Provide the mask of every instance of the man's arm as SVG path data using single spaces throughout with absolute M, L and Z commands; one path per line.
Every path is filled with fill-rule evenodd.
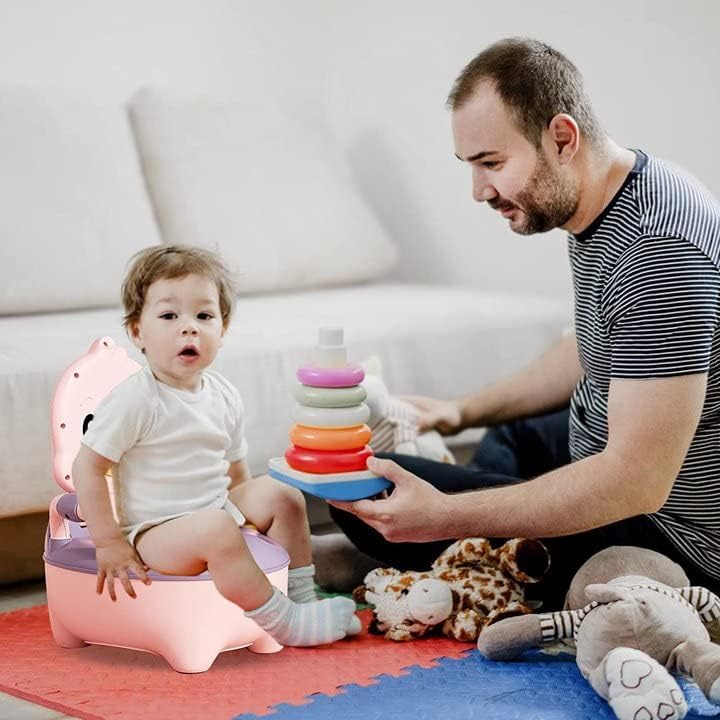
M 574 331 L 556 343 L 528 367 L 486 388 L 480 390 L 460 400 L 442 400 L 418 396 L 407 397 L 420 411 L 419 424 L 420 430 L 435 429 L 444 434 L 452 434 L 469 427 L 483 427 L 553 411 L 567 405 L 576 386 L 584 373 L 578 358 L 576 337 Z
M 566 406 L 583 374 L 578 355 L 576 335 L 573 331 L 551 347 L 529 366 L 507 378 L 460 401 L 461 427 L 470 427 L 494 425 L 516 419 L 553 411 Z
M 524 536 L 547 537 L 574 534 L 637 515 L 653 513 L 663 507 L 683 463 L 699 420 L 705 395 L 707 375 L 696 375 L 649 380 L 612 380 L 610 389 L 608 413 L 609 438 L 605 450 L 598 454 L 556 470 L 527 483 L 474 494 L 472 501 L 466 496 L 455 496 L 457 509 L 456 530 L 460 538 L 479 521 L 489 536 Z
M 354 512 L 392 541 L 425 541 L 473 536 L 500 537 L 548 537 L 573 534 L 640 514 L 656 512 L 664 504 L 685 458 L 701 414 L 706 390 L 707 374 L 647 380 L 615 380 L 611 382 L 608 413 L 609 437 L 605 450 L 596 455 L 558 469 L 526 483 L 454 495 L 445 495 L 391 461 L 374 460 L 367 465 L 396 483 L 396 488 L 387 500 L 338 503 L 338 507 Z

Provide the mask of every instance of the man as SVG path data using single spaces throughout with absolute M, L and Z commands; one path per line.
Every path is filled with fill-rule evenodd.
M 553 568 L 538 590 L 547 607 L 561 605 L 570 577 L 591 554 L 610 545 L 639 545 L 660 551 L 682 564 L 693 582 L 720 590 L 720 206 L 696 180 L 645 153 L 620 147 L 603 133 L 584 92 L 581 75 L 568 58 L 537 40 L 505 39 L 484 50 L 461 72 L 449 96 L 456 156 L 471 168 L 473 197 L 501 213 L 515 233 L 532 234 L 558 227 L 566 229 L 575 291 L 575 334 L 567 336 L 525 371 L 456 403 L 416 397 L 425 425 L 449 434 L 470 426 L 491 426 L 469 467 L 452 467 L 412 458 L 374 459 L 367 465 L 396 484 L 389 498 L 334 504 L 333 517 L 354 544 L 372 558 L 403 567 L 423 568 L 451 540 L 465 536 L 546 538 Z

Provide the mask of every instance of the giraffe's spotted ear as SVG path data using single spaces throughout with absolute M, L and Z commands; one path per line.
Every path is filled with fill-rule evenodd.
M 494 551 L 497 558 L 498 566 L 512 577 L 522 583 L 531 583 L 538 582 L 546 573 L 550 565 L 550 556 L 545 546 L 539 540 L 520 538 L 507 541 L 503 546 Z

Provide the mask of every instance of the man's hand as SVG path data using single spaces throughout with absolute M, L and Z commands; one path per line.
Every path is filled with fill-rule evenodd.
M 404 396 L 402 399 L 414 405 L 419 411 L 418 428 L 420 432 L 435 429 L 443 435 L 451 435 L 461 431 L 461 410 L 458 402 L 441 400 L 422 396 Z
M 96 590 L 98 594 L 102 594 L 104 585 L 106 580 L 108 593 L 113 603 L 117 599 L 114 585 L 115 577 L 119 579 L 128 595 L 132 598 L 136 598 L 136 594 L 128 575 L 129 570 L 133 571 L 145 585 L 150 585 L 151 581 L 147 574 L 148 566 L 142 562 L 134 547 L 127 542 L 124 538 L 120 538 L 96 545 L 96 558 L 98 570 Z
M 362 500 L 351 502 L 329 502 L 334 507 L 352 513 L 382 534 L 390 542 L 424 542 L 452 538 L 452 533 L 448 528 L 450 516 L 449 496 L 444 494 L 425 481 L 402 468 L 393 461 L 374 458 L 369 458 L 367 465 L 371 471 L 385 477 L 396 486 L 391 495 L 385 499 L 375 500 Z

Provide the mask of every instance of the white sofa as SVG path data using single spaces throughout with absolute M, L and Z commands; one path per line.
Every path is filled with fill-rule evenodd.
M 55 383 L 63 369 L 101 335 L 110 335 L 138 357 L 122 330 L 118 288 L 129 256 L 144 246 L 165 242 L 199 243 L 218 248 L 239 276 L 241 292 L 235 317 L 215 366 L 240 388 L 247 410 L 251 468 L 262 473 L 268 457 L 281 453 L 286 443 L 292 403 L 288 385 L 298 365 L 307 358 L 320 324 L 344 325 L 350 356 L 357 360 L 374 353 L 382 358 L 387 384 L 393 392 L 456 397 L 524 364 L 550 343 L 568 321 L 569 308 L 563 303 L 536 297 L 393 281 L 393 264 L 402 263 L 391 238 L 359 193 L 338 149 L 322 128 L 303 125 L 278 111 L 258 113 L 239 102 L 183 97 L 155 89 L 139 92 L 125 107 L 39 90 L 5 89 L 0 110 L 0 292 L 0 583 L 40 576 L 42 535 L 48 503 L 58 491 L 50 476 L 50 402 Z

